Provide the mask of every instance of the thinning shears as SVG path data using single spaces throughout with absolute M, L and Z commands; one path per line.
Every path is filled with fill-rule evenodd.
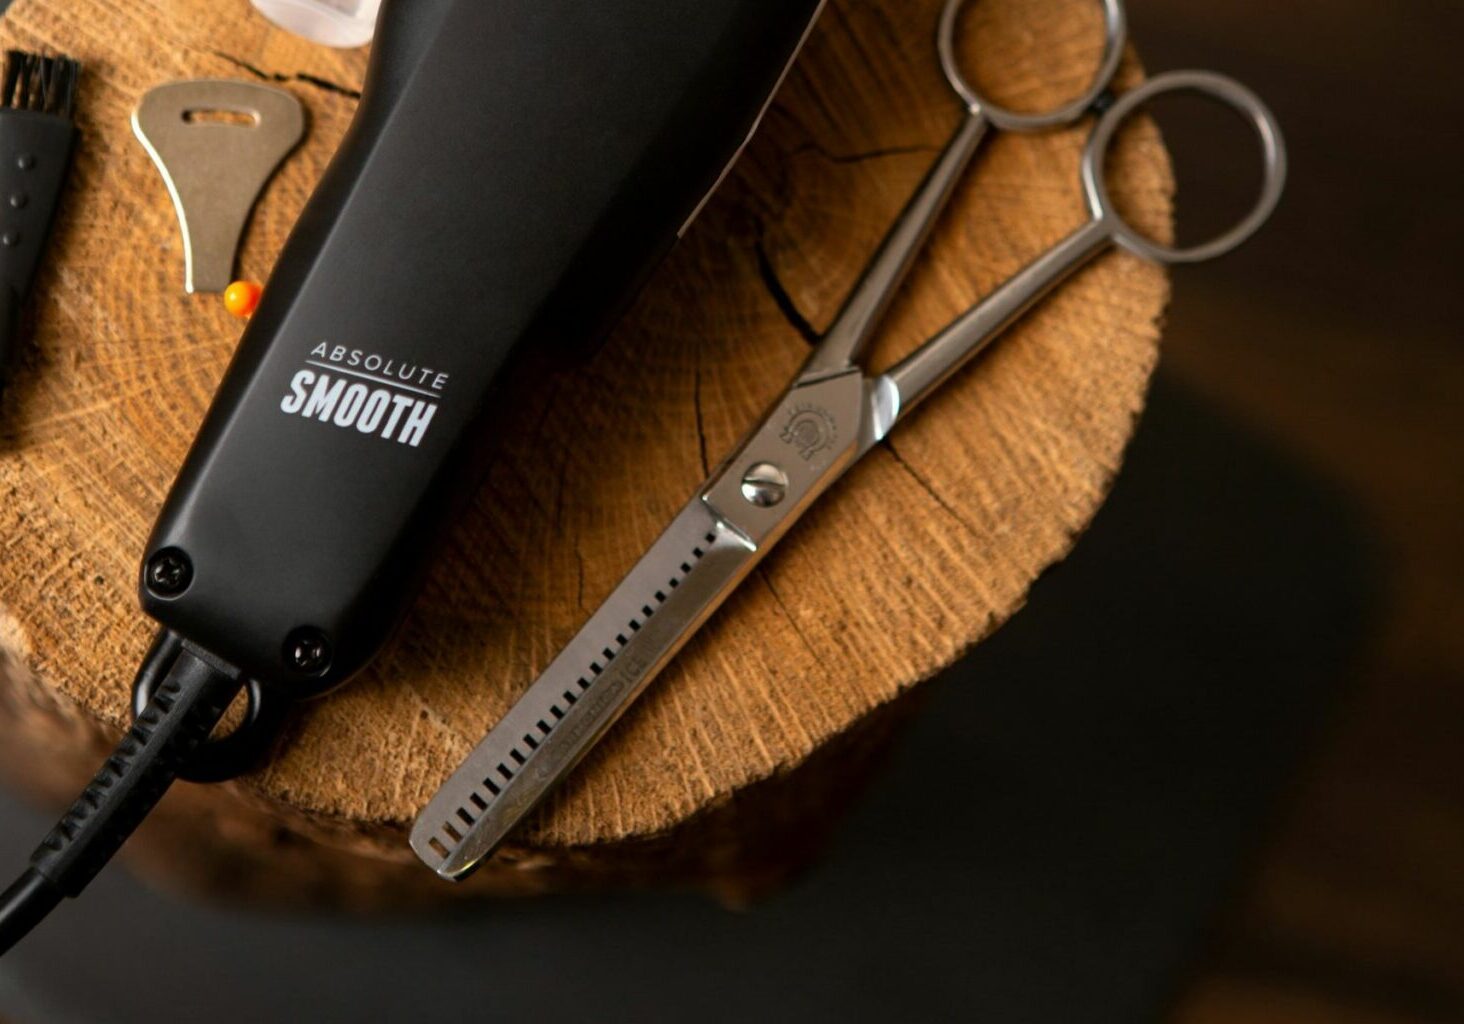
M 471 873 L 575 766 L 808 509 L 916 407 L 1068 277 L 1114 245 L 1164 264 L 1199 262 L 1229 252 L 1253 235 L 1273 213 L 1285 185 L 1286 153 L 1277 120 L 1254 93 L 1229 78 L 1203 71 L 1170 72 L 1112 101 L 1109 90 L 1123 54 L 1127 28 L 1121 0 L 1104 0 L 1107 47 L 1090 91 L 1059 110 L 1037 115 L 1012 112 L 989 101 L 965 77 L 957 60 L 956 27 L 967 0 L 949 0 L 939 21 L 938 48 L 944 73 L 966 107 L 966 118 L 883 244 L 835 322 L 767 417 L 702 487 L 609 598 L 435 797 L 416 822 L 410 841 L 417 854 L 443 878 L 460 879 Z M 859 364 L 897 292 L 989 130 L 1038 131 L 1074 123 L 1102 107 L 1082 160 L 1081 179 L 1091 219 L 935 337 L 882 374 L 870 375 Z M 1181 249 L 1155 243 L 1123 222 L 1108 191 L 1104 163 L 1117 132 L 1130 115 L 1156 97 L 1178 92 L 1200 93 L 1231 107 L 1252 124 L 1260 140 L 1266 170 L 1260 197 L 1247 216 L 1228 232 L 1204 244 Z

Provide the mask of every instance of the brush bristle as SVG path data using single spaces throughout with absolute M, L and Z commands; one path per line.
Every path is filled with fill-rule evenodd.
M 6 52 L 3 82 L 0 86 L 0 106 L 69 118 L 73 115 L 77 84 L 81 69 L 79 62 L 65 57 L 47 57 L 16 50 Z

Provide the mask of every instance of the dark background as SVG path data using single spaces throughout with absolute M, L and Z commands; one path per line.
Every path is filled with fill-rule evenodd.
M 1295 160 L 1292 189 L 1273 226 L 1238 256 L 1178 275 L 1162 373 L 1118 489 L 1074 557 L 1041 580 L 1026 611 L 944 680 L 825 864 L 790 891 L 736 915 L 691 895 L 636 895 L 513 903 L 450 920 L 382 922 L 265 917 L 179 905 L 113 871 L 0 964 L 0 1017 L 26 1022 L 474 1019 L 486 1020 L 1135 1021 L 1386 1024 L 1464 1020 L 1464 403 L 1460 268 L 1464 7 L 1450 0 L 1337 0 L 1321 6 L 1242 0 L 1129 0 L 1136 39 L 1151 69 L 1208 65 L 1240 76 L 1270 100 L 1286 124 Z M 0 864 L 18 864 L 49 821 L 0 798 Z M 1228 158 L 1226 138 L 1165 124 L 1184 171 Z M 1204 222 L 1212 212 L 1181 176 L 1182 216 Z

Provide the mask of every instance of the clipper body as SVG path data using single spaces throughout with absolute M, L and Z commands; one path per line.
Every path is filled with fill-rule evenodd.
M 744 144 L 817 15 L 821 0 L 619 0 L 611 5 L 555 0 L 387 0 L 357 121 L 288 243 L 150 539 L 140 590 L 145 610 L 165 626 L 271 687 L 300 697 L 320 694 L 347 680 L 369 661 L 402 618 L 451 512 L 477 482 L 474 456 L 489 443 L 496 390 L 517 360 L 584 351 L 606 332 L 674 242 Z M 148 570 L 160 557 L 184 560 L 187 586 L 160 591 Z M 302 639 L 324 656 L 298 659 Z

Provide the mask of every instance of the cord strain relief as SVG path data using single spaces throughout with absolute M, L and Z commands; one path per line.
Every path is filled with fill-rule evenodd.
M 193 753 L 207 740 L 242 687 L 242 680 L 183 647 L 151 700 L 81 795 L 33 854 L 31 865 L 68 896 L 77 896 L 117 851 L 161 799 Z

